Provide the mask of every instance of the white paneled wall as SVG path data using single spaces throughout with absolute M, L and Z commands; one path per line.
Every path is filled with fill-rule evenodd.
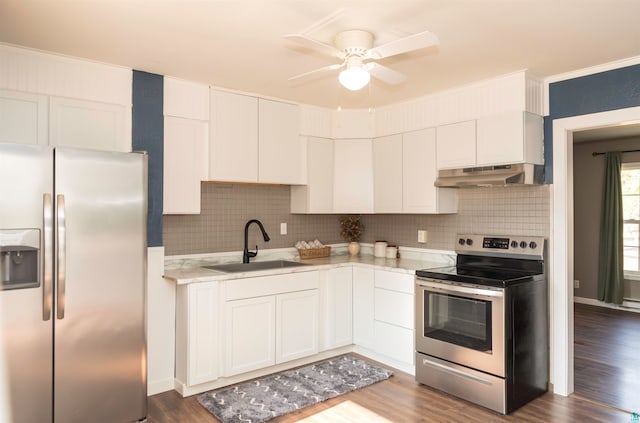
M 330 109 L 305 105 L 300 107 L 300 135 L 308 135 L 323 138 L 333 138 L 333 111 Z
M 0 44 L 0 88 L 4 89 L 57 96 L 75 98 L 131 106 L 132 100 L 132 73 L 131 69 L 28 50 Z
M 523 71 L 479 82 L 470 85 L 415 99 L 408 102 L 383 107 L 375 109 L 375 137 L 383 136 L 432 127 L 498 114 L 509 111 L 527 111 L 539 115 L 543 114 L 543 82 Z

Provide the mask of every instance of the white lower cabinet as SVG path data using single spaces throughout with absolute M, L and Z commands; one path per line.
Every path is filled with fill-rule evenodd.
M 312 355 L 318 352 L 319 330 L 319 294 L 318 289 L 284 294 L 276 296 L 276 334 L 275 362 L 280 363 Z
M 224 376 L 230 376 L 269 366 L 275 364 L 275 341 L 276 337 L 275 324 L 276 296 L 271 296 L 245 299 L 226 302 L 224 311 L 225 329 L 224 345 L 225 349 L 225 361 Z
M 319 333 L 319 272 L 313 271 L 224 281 L 222 292 L 224 315 L 224 333 L 222 340 L 224 347 L 224 376 L 231 376 L 263 368 L 284 362 L 312 355 L 318 353 Z
M 181 384 L 189 386 L 216 380 L 219 376 L 219 319 L 218 314 L 219 292 L 219 282 L 203 282 L 179 286 L 176 295 L 176 378 Z
M 379 270 L 375 270 L 374 311 L 374 327 L 375 341 L 374 352 L 386 356 L 397 362 L 413 366 L 414 357 L 414 275 Z
M 352 267 L 342 267 L 328 270 L 323 272 L 321 279 L 321 297 L 323 322 L 322 323 L 321 350 L 326 350 L 353 344 L 353 296 Z
M 364 348 L 373 349 L 375 345 L 374 318 L 374 270 L 370 268 L 353 267 L 353 343 Z

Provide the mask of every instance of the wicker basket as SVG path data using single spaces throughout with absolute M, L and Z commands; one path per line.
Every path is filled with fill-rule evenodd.
M 315 258 L 326 257 L 330 256 L 331 246 L 324 246 L 326 247 L 307 249 L 298 249 L 299 254 L 301 259 L 306 259 Z

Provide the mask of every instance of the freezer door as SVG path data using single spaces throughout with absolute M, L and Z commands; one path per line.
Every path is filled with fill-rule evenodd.
M 146 417 L 146 381 L 145 310 L 144 293 L 146 270 L 146 156 L 141 154 L 101 152 L 60 148 L 55 150 L 57 258 L 56 285 L 54 396 L 55 422 L 130 422 Z
M 52 245 L 52 221 L 48 223 L 47 239 L 45 239 L 43 211 L 45 198 L 51 199 L 53 192 L 53 150 L 46 147 L 0 143 L 0 234 L 2 247 L 0 253 L 0 421 L 33 423 L 52 422 L 52 352 L 51 277 L 53 269 L 51 261 L 51 251 L 48 252 L 48 268 L 43 265 L 45 255 L 44 244 Z M 51 207 L 46 212 L 51 216 Z

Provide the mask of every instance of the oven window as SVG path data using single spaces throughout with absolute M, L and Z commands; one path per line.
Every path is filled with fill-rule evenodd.
M 492 346 L 491 323 L 491 302 L 451 295 L 423 291 L 424 295 L 424 336 L 480 351 L 491 352 Z

